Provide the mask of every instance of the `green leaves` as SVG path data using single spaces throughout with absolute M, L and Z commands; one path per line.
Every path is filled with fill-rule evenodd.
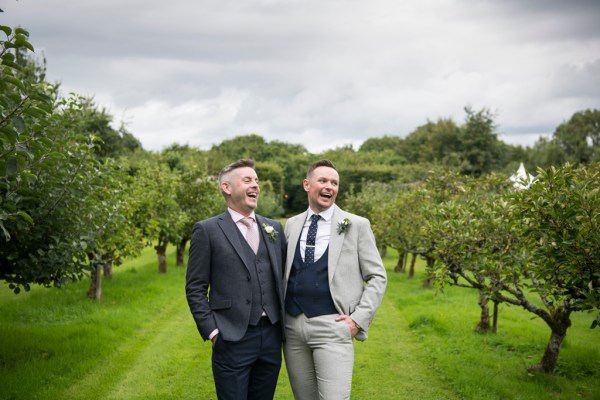
M 95 230 L 98 205 L 93 201 L 96 193 L 104 193 L 107 198 L 113 195 L 102 191 L 103 183 L 99 178 L 99 165 L 94 156 L 94 143 L 88 136 L 80 134 L 77 128 L 81 119 L 82 99 L 76 96 L 60 100 L 56 94 L 56 87 L 43 81 L 46 71 L 25 55 L 34 48 L 28 42 L 28 32 L 20 28 L 14 29 L 0 27 L 7 37 L 2 43 L 0 74 L 0 199 L 0 257 L 2 264 L 0 279 L 8 282 L 15 293 L 28 288 L 31 283 L 59 286 L 83 276 L 87 265 L 86 250 L 97 243 Z
M 7 37 L 9 37 L 12 33 L 12 29 L 9 27 L 0 25 L 0 30 L 4 32 Z
M 28 41 L 29 36 L 29 32 L 22 28 L 17 28 L 13 30 L 9 27 L 0 25 L 0 30 L 4 32 L 7 38 L 7 41 L 0 41 L 5 49 L 14 49 L 25 48 L 33 52 L 34 50 L 33 46 Z
M 380 196 L 374 186 L 360 196 L 351 197 L 351 204 L 368 214 L 379 242 L 405 251 L 437 258 L 430 275 L 440 284 L 451 284 L 478 289 L 493 299 L 520 306 L 542 318 L 550 325 L 555 324 L 554 314 L 595 309 L 600 309 L 600 163 L 579 167 L 568 164 L 539 171 L 535 182 L 529 189 L 515 191 L 507 177 L 488 175 L 476 179 L 442 171 L 433 172 L 425 184 L 413 184 L 398 188 L 387 185 L 387 199 Z M 540 299 L 536 301 L 528 299 L 533 291 Z

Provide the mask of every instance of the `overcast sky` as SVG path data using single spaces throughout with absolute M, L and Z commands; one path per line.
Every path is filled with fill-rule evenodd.
M 600 0 L 368 0 L 0 0 L 0 24 L 27 29 L 37 54 L 47 57 L 48 80 L 60 82 L 63 91 L 92 96 L 114 116 L 116 128 L 122 120 L 147 150 L 159 150 L 175 142 L 205 149 L 237 135 L 255 133 L 272 140 L 303 144 L 311 153 L 350 144 L 357 148 L 367 138 L 388 135 L 405 136 L 424 123 L 447 117 L 462 125 L 465 119 L 464 106 L 479 110 L 485 107 L 495 113 L 500 138 L 510 144 L 532 145 L 541 134 L 549 136 L 576 111 L 600 107 Z

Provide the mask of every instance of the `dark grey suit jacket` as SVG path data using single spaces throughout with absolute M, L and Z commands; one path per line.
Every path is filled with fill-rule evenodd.
M 249 268 L 254 268 L 244 257 L 242 238 L 228 211 L 222 214 L 194 225 L 190 246 L 186 280 L 186 293 L 189 306 L 202 338 L 206 340 L 217 327 L 223 340 L 234 341 L 240 340 L 246 332 L 249 323 L 252 295 Z M 283 272 L 286 248 L 286 242 L 281 223 L 256 214 L 256 218 L 261 234 L 261 241 L 266 245 L 273 270 L 274 282 L 276 283 L 282 319 L 284 315 Z M 271 225 L 278 234 L 274 241 L 266 235 L 263 224 Z

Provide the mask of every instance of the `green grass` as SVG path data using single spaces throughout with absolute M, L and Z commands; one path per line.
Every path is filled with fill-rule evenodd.
M 158 275 L 156 255 L 148 248 L 141 257 L 115 268 L 114 278 L 103 282 L 103 302 L 98 304 L 86 298 L 87 280 L 61 289 L 33 288 L 31 292 L 15 295 L 4 285 L 0 285 L 0 399 L 215 399 L 210 363 L 210 344 L 201 341 L 188 309 L 184 291 L 185 269 L 174 265 L 173 253 L 169 259 L 169 269 L 166 275 Z M 600 399 L 600 329 L 590 330 L 591 314 L 576 314 L 561 351 L 558 368 L 554 375 L 529 375 L 526 367 L 540 360 L 550 333 L 542 321 L 515 307 L 500 306 L 499 334 L 479 335 L 472 330 L 478 320 L 477 293 L 466 289 L 450 288 L 443 293 L 421 287 L 422 269 L 420 265 L 415 279 L 408 281 L 406 275 L 392 272 L 396 255 L 391 251 L 385 261 L 389 278 L 388 290 L 365 343 L 357 342 L 352 399 Z M 286 372 L 283 366 L 276 393 L 276 399 L 292 399 Z

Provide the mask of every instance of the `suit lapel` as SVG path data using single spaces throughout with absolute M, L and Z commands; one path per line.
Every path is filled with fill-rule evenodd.
M 236 252 L 243 261 L 246 268 L 249 269 L 249 266 L 246 259 L 242 245 L 242 243 L 240 240 L 239 229 L 231 217 L 231 215 L 227 211 L 219 217 L 219 225 L 226 237 Z
M 336 269 L 343 245 L 343 242 L 345 237 L 345 233 L 338 234 L 337 230 L 338 224 L 344 217 L 344 211 L 335 205 L 334 206 L 335 208 L 333 213 L 332 220 L 330 238 L 329 245 L 328 268 L 328 275 L 329 283 L 331 284 Z
M 296 249 L 296 247 L 299 243 L 299 239 L 302 231 L 302 229 L 308 213 L 308 211 L 303 212 L 305 213 L 300 214 L 290 223 L 289 228 L 286 225 L 286 229 L 289 233 L 288 239 L 288 245 L 287 258 L 285 268 L 285 278 L 287 282 L 287 278 L 288 279 Z

